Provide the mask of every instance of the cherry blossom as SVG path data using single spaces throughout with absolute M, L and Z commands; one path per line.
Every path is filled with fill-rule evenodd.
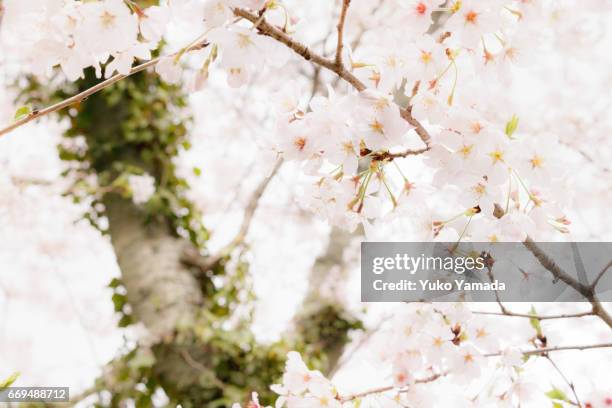
M 147 175 L 143 175 L 139 176 L 135 175 L 128 176 L 128 184 L 132 195 L 132 199 L 135 204 L 143 204 L 147 202 L 155 192 L 155 184 L 154 180 L 151 176 Z
M 203 144 L 199 159 L 224 176 L 222 182 L 209 179 L 190 192 L 201 207 L 218 206 L 219 219 L 240 199 L 219 193 L 232 178 L 237 189 L 252 173 L 243 169 L 247 157 L 256 163 L 281 157 L 291 166 L 274 194 L 286 201 L 269 205 L 279 212 L 296 203 L 291 216 L 281 216 L 290 229 L 304 216 L 307 230 L 336 226 L 353 232 L 362 226 L 367 240 L 506 241 L 584 239 L 609 239 L 609 100 L 601 90 L 610 88 L 608 23 L 610 6 L 597 1 L 397 0 L 384 3 L 350 1 L 343 32 L 337 27 L 336 13 L 322 13 L 345 2 L 312 3 L 253 0 L 170 0 L 143 9 L 124 0 L 5 0 L 2 18 L 2 57 L 42 81 L 77 81 L 87 68 L 106 78 L 130 74 L 134 64 L 149 61 L 163 81 L 179 85 L 187 81 L 200 137 L 224 147 Z M 543 391 L 526 374 L 534 364 L 538 334 L 527 322 L 522 343 L 507 340 L 508 331 L 475 314 L 464 304 L 408 305 L 383 332 L 383 350 L 376 354 L 384 365 L 376 380 L 389 387 L 357 399 L 319 371 L 309 369 L 297 352 L 289 353 L 282 384 L 272 387 L 279 396 L 276 407 L 411 406 L 538 406 Z M 0 177 L 0 215 L 3 225 L 16 225 L 20 210 L 32 207 L 39 190 L 23 185 L 21 173 L 12 169 Z M 127 188 L 135 204 L 145 205 L 157 191 L 152 175 L 130 175 Z M 609 389 L 584 397 L 583 407 L 612 406 Z M 439 381 L 447 392 L 442 397 L 428 382 Z M 259 236 L 272 236 L 267 226 L 259 226 Z M 256 393 L 246 407 L 261 407 Z M 336 60 L 335 50 L 342 37 L 344 49 Z M 46 237 L 39 249 L 50 248 L 54 241 Z M 3 114 L 2 122 L 11 123 L 13 114 Z M 186 154 L 177 161 L 196 160 Z M 273 258 L 279 253 L 275 236 Z M 489 375 L 495 385 L 483 383 Z M 240 9 L 254 16 L 246 19 Z M 248 144 L 244 134 L 252 130 Z

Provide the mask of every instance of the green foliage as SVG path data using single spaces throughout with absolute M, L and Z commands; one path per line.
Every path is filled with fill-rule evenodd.
M 120 318 L 118 322 L 118 327 L 126 327 L 133 323 L 134 321 L 133 317 L 129 310 L 127 298 L 126 291 L 120 279 L 114 278 L 108 286 L 112 289 L 113 293 L 111 298 L 114 306 L 114 311 L 120 315 Z
M 540 320 L 535 317 L 529 319 L 530 324 L 535 331 L 538 336 L 542 336 L 542 330 Z M 532 306 L 529 313 L 532 316 L 537 316 L 537 313 L 534 307 Z
M 29 106 L 22 106 L 16 110 L 16 112 L 14 116 L 14 120 L 19 121 L 17 120 L 23 119 L 23 118 L 28 116 L 32 111 L 31 107 Z
M 18 378 L 20 374 L 21 373 L 14 373 L 6 379 L 1 381 L 0 382 L 0 391 L 2 391 L 7 388 L 11 386 Z
M 349 340 L 349 333 L 354 330 L 363 330 L 363 323 L 358 319 L 346 311 L 342 306 L 332 303 L 328 303 L 315 310 L 300 317 L 297 323 L 299 344 L 298 349 L 302 349 L 305 354 L 309 357 L 309 362 L 314 368 L 326 371 L 332 363 L 329 359 L 330 357 L 330 352 L 343 347 Z
M 246 401 L 252 391 L 257 391 L 263 403 L 270 404 L 275 397 L 269 389 L 269 385 L 280 381 L 288 350 L 300 351 L 310 367 L 323 370 L 327 369 L 349 339 L 349 331 L 362 328 L 361 322 L 348 314 L 338 305 L 325 305 L 315 311 L 300 317 L 297 331 L 289 338 L 269 344 L 260 344 L 251 331 L 253 297 L 248 264 L 240 256 L 226 257 L 209 271 L 198 276 L 204 303 L 195 322 L 177 322 L 176 330 L 159 339 L 151 346 L 131 345 L 117 358 L 109 364 L 105 373 L 97 382 L 96 389 L 110 392 L 110 399 L 99 402 L 97 406 L 119 407 L 132 400 L 136 407 L 152 407 L 154 393 L 161 388 L 171 400 L 170 406 L 214 408 L 229 407 L 235 402 Z M 104 214 L 104 195 L 117 194 L 129 200 L 131 194 L 128 181 L 130 175 L 150 174 L 155 180 L 155 193 L 149 201 L 138 209 L 144 223 L 155 220 L 167 223 L 173 233 L 190 241 L 202 251 L 209 234 L 202 224 L 202 215 L 188 198 L 189 185 L 186 180 L 178 175 L 174 161 L 179 152 L 190 148 L 188 132 L 191 119 L 186 113 L 187 102 L 181 88 L 161 82 L 155 73 L 144 71 L 113 85 L 60 113 L 70 126 L 65 133 L 68 142 L 59 147 L 60 157 L 71 164 L 66 173 L 74 182 L 68 193 L 75 201 L 90 203 L 90 211 L 84 216 L 97 227 Z M 24 95 L 33 106 L 46 105 L 64 99 L 92 86 L 99 81 L 90 69 L 84 79 L 50 94 L 32 79 Z M 113 279 L 109 284 L 115 311 L 120 315 L 119 326 L 124 327 L 133 322 L 126 291 L 120 279 Z M 198 175 L 203 171 L 196 167 L 193 174 Z M 146 5 L 147 1 L 138 1 L 139 6 Z
M 128 198 L 132 195 L 128 185 L 128 176 L 148 173 L 155 178 L 156 192 L 144 206 L 145 217 L 154 217 L 169 220 L 177 232 L 201 249 L 209 236 L 201 221 L 202 216 L 193 203 L 187 197 L 189 186 L 186 180 L 177 174 L 174 159 L 182 151 L 191 148 L 187 135 L 191 118 L 185 114 L 187 101 L 179 87 L 162 82 L 155 73 L 144 71 L 101 91 L 69 109 L 60 112 L 71 124 L 65 135 L 69 139 L 84 138 L 87 148 L 74 148 L 78 143 L 60 145 L 59 152 L 61 158 L 74 164 L 67 173 L 76 180 L 69 192 L 78 201 L 93 198 L 91 211 L 86 217 L 97 226 L 101 215 L 103 194 L 114 193 Z M 62 100 L 99 82 L 92 70 L 87 70 L 85 79 L 78 81 L 75 86 L 55 92 L 52 99 Z M 95 175 L 97 183 L 92 186 L 91 175 Z
M 505 127 L 505 134 L 506 134 L 508 138 L 512 139 L 513 135 L 517 129 L 519 124 L 519 118 L 517 115 L 513 115 L 512 117 L 507 123 Z
M 557 388 L 554 388 L 549 391 L 546 394 L 547 397 L 554 400 L 567 401 L 568 401 L 568 398 L 566 394 L 561 390 Z

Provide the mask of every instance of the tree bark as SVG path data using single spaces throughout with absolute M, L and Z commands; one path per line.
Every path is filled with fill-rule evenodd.
M 202 296 L 199 290 L 199 285 L 192 273 L 180 262 L 180 254 L 191 244 L 184 239 L 176 236 L 169 227 L 166 221 L 153 219 L 145 223 L 143 215 L 133 203 L 116 195 L 108 195 L 105 201 L 111 239 L 122 275 L 122 281 L 127 291 L 127 298 L 136 319 L 142 323 L 155 338 L 171 334 L 178 325 L 193 323 L 198 308 L 202 306 Z

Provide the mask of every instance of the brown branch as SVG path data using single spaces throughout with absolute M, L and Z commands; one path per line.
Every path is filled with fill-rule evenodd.
M 588 286 L 577 281 L 559 267 L 548 255 L 543 252 L 528 235 L 523 244 L 536 258 L 542 266 L 550 272 L 557 280 L 561 280 L 565 283 L 573 288 L 590 302 L 592 307 L 592 314 L 597 316 L 612 329 L 612 316 L 606 311 L 601 303 L 597 298 L 595 294 L 595 285 L 598 280 L 609 267 L 604 268 L 594 283 Z M 494 216 L 501 219 L 506 213 L 499 204 L 495 204 Z
M 532 350 L 522 351 L 522 354 L 526 356 L 546 354 L 551 352 L 576 350 L 580 351 L 593 349 L 606 348 L 612 348 L 612 343 L 602 343 L 600 344 L 586 345 L 564 346 L 545 348 L 536 349 Z M 503 352 L 484 354 L 485 357 L 495 357 L 503 355 Z
M 410 156 L 423 154 L 429 150 L 429 148 L 415 149 L 408 149 L 401 152 L 391 153 L 387 151 L 378 151 L 374 152 L 368 149 L 363 148 L 360 152 L 360 156 L 363 157 L 370 156 L 372 161 L 392 161 L 398 158 L 404 158 Z
M 563 346 L 537 349 L 533 350 L 523 351 L 522 354 L 527 356 L 532 355 L 539 355 L 543 354 L 545 355 L 551 352 L 574 350 L 583 350 L 605 348 L 612 348 L 612 343 L 602 343 L 602 344 L 571 346 Z M 347 402 L 370 395 L 392 391 L 398 387 L 393 386 L 386 386 L 382 387 L 376 388 L 370 390 L 337 398 L 342 402 Z M 434 374 L 429 377 L 415 380 L 415 384 L 419 384 L 432 382 L 447 374 L 443 373 L 441 374 Z M 484 354 L 485 357 L 495 357 L 503 355 L 502 351 L 497 353 Z M 409 388 L 402 388 L 397 392 L 407 392 Z
M 610 261 L 600 272 L 594 281 L 591 286 L 592 290 L 594 291 L 596 287 L 600 280 L 605 274 L 612 266 L 612 261 Z
M 386 392 L 397 389 L 399 393 L 407 392 L 410 388 L 408 387 L 398 389 L 398 387 L 394 386 L 385 386 L 376 388 L 366 391 L 354 394 L 349 395 L 344 397 L 337 397 L 342 402 L 347 402 L 370 395 L 374 394 L 378 394 Z M 429 383 L 434 381 L 447 374 L 445 372 L 440 374 L 434 374 L 428 377 L 416 380 L 413 384 L 420 384 Z
M 568 274 L 560 267 L 545 253 L 537 245 L 530 237 L 527 237 L 523 243 L 523 244 L 536 258 L 542 266 L 546 269 L 554 276 L 556 280 L 560 280 L 573 288 L 590 302 L 592 306 L 592 313 L 600 318 L 612 329 L 612 316 L 605 310 L 600 302 L 595 295 L 594 287 L 591 285 L 587 286 L 579 282 Z
M 530 237 L 527 237 L 523 243 L 523 244 L 536 258 L 542 266 L 550 272 L 555 278 L 555 280 L 560 280 L 573 288 L 578 292 L 588 298 L 590 294 L 590 288 L 576 280 L 568 274 L 560 267 L 543 251 L 536 244 Z
M 350 5 L 351 0 L 342 0 L 342 7 L 339 19 L 337 26 L 337 31 L 338 35 L 336 51 L 335 64 L 339 67 L 343 67 L 342 54 L 344 45 L 343 42 L 344 28 L 347 12 Z
M 410 105 L 404 109 L 400 109 L 400 113 L 401 117 L 405 120 L 411 125 L 415 127 L 416 132 L 429 150 L 431 142 L 431 137 L 428 132 L 417 119 L 412 116 L 412 105 Z
M 185 264 L 197 268 L 200 272 L 204 273 L 210 270 L 244 241 L 249 230 L 255 213 L 258 207 L 260 200 L 269 184 L 283 164 L 283 159 L 278 159 L 270 174 L 261 182 L 253 192 L 246 206 L 241 226 L 238 232 L 232 240 L 222 249 L 216 254 L 209 257 L 202 256 L 196 249 L 191 247 L 183 252 L 180 260 Z
M 132 68 L 128 75 L 118 74 L 93 86 L 80 93 L 41 110 L 34 110 L 29 114 L 23 118 L 5 127 L 0 129 L 0 137 L 1 137 L 22 126 L 39 118 L 61 110 L 70 106 L 81 102 L 90 96 L 116 83 L 129 76 L 133 75 L 146 69 L 155 66 L 165 55 L 151 60 Z M 206 47 L 209 44 L 205 41 L 201 41 L 176 53 L 169 55 L 170 57 Z
M 310 61 L 327 69 L 335 73 L 350 84 L 359 91 L 365 90 L 366 86 L 356 77 L 344 67 L 340 67 L 336 66 L 335 61 L 329 60 L 314 52 L 306 46 L 294 40 L 282 30 L 273 26 L 264 19 L 259 22 L 257 30 L 262 34 L 272 38 L 282 43 L 306 60 Z M 243 18 L 254 23 L 258 22 L 260 17 L 246 10 L 242 9 L 236 8 L 233 13 L 239 17 Z
M 391 161 L 398 158 L 403 158 L 414 155 L 419 155 L 424 153 L 429 150 L 428 148 L 416 149 L 418 150 L 409 149 L 402 152 L 394 153 L 385 152 L 377 153 L 373 154 L 373 160 L 379 160 L 383 161 L 386 160 Z
M 264 19 L 244 9 L 236 8 L 234 14 L 251 22 L 259 24 L 256 27 L 259 33 L 274 39 L 285 45 L 306 60 L 323 67 L 337 75 L 348 83 L 359 92 L 366 90 L 366 86 L 343 65 L 337 65 L 335 60 L 327 59 L 313 51 L 305 45 L 295 40 L 285 32 L 269 23 Z M 406 108 L 400 108 L 400 113 L 401 117 L 414 127 L 416 132 L 428 148 L 431 142 L 431 137 L 427 131 L 416 118 L 412 117 L 412 106 Z

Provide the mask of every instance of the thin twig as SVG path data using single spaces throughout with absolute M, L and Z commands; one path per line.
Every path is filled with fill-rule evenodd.
M 342 54 L 344 45 L 343 42 L 344 28 L 347 12 L 350 5 L 351 0 L 342 0 L 342 7 L 339 19 L 337 26 L 338 37 L 337 42 L 335 62 L 338 67 L 342 67 L 343 65 Z
M 373 335 L 379 331 L 385 322 L 389 320 L 392 316 L 388 316 L 380 320 L 380 321 L 376 326 L 369 330 L 365 332 L 357 344 L 347 353 L 341 358 L 338 362 L 329 372 L 327 376 L 331 378 L 354 356 L 356 352 L 360 349 L 370 340 Z
M 610 261 L 600 272 L 594 281 L 591 286 L 591 287 L 594 291 L 596 287 L 600 280 L 605 274 L 612 266 L 612 261 Z
M 570 381 L 568 379 L 561 370 L 558 366 L 552 359 L 550 356 L 546 355 L 545 357 L 551 364 L 559 374 L 561 377 L 569 387 L 571 390 L 576 400 L 574 405 L 579 407 L 583 407 L 578 396 L 576 392 L 574 384 Z
M 253 192 L 246 206 L 241 226 L 238 232 L 232 240 L 222 249 L 217 253 L 209 257 L 204 257 L 194 248 L 190 248 L 183 252 L 180 260 L 185 264 L 197 268 L 203 273 L 207 272 L 211 269 L 243 242 L 249 230 L 255 213 L 258 207 L 260 200 L 269 184 L 279 170 L 283 163 L 283 159 L 279 158 L 276 163 L 270 174 L 261 182 Z
M 541 348 L 532 350 L 522 351 L 522 354 L 526 356 L 546 354 L 552 352 L 563 351 L 576 350 L 580 351 L 593 349 L 608 348 L 612 348 L 612 343 L 600 343 L 602 344 L 585 345 L 563 346 L 554 347 L 546 348 Z M 494 357 L 503 355 L 503 352 L 497 352 L 483 355 L 486 357 Z
M 370 395 L 374 394 L 378 394 L 386 392 L 397 389 L 399 393 L 407 392 L 410 388 L 408 387 L 398 389 L 398 387 L 394 386 L 384 386 L 358 393 L 349 395 L 344 397 L 337 397 L 342 402 L 347 402 Z M 434 374 L 428 377 L 416 380 L 413 384 L 418 384 L 429 383 L 434 381 L 445 375 L 445 372 L 440 374 Z
M 29 114 L 23 118 L 9 125 L 4 128 L 0 129 L 0 137 L 1 137 L 22 126 L 39 118 L 61 110 L 75 104 L 81 102 L 90 96 L 118 82 L 127 77 L 135 74 L 158 64 L 160 60 L 167 56 L 163 56 L 151 60 L 132 68 L 128 75 L 118 74 L 91 87 L 80 93 L 41 110 L 34 110 Z M 208 44 L 205 40 L 198 43 L 176 53 L 170 55 L 170 57 L 176 56 L 183 53 L 199 49 L 206 47 Z

